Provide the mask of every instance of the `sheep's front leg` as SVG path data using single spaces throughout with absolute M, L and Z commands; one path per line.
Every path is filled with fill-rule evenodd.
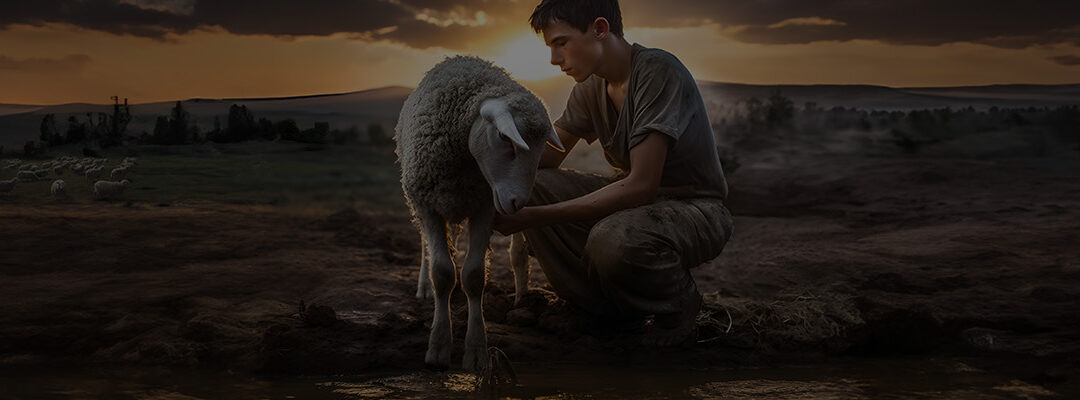
M 488 360 L 487 351 L 486 328 L 483 315 L 483 298 L 486 281 L 486 263 L 494 216 L 493 210 L 469 219 L 469 243 L 468 253 L 462 271 L 462 285 L 468 300 L 468 321 L 463 362 L 463 369 L 474 371 L 480 371 L 486 368 Z
M 424 363 L 433 368 L 443 370 L 449 368 L 452 343 L 452 337 L 449 307 L 449 299 L 455 284 L 456 278 L 454 262 L 449 252 L 447 238 L 447 228 L 446 221 L 440 216 L 430 213 L 421 214 L 421 224 L 427 249 L 430 278 L 434 291 L 434 315 L 429 340 L 429 344 Z
M 519 305 L 522 299 L 528 292 L 528 285 L 530 273 L 528 254 L 528 250 L 523 233 L 519 232 L 511 236 L 509 248 L 509 256 L 510 262 L 514 276 L 515 290 L 515 297 L 514 306 Z

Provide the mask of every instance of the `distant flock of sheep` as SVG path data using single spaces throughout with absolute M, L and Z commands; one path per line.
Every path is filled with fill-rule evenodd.
M 0 180 L 0 193 L 12 192 L 17 184 L 44 181 L 52 174 L 59 178 L 67 169 L 77 176 L 83 176 L 89 182 L 94 182 L 91 187 L 94 197 L 98 199 L 110 199 L 119 198 L 125 189 L 131 186 L 131 182 L 127 178 L 134 168 L 138 159 L 134 157 L 125 157 L 118 166 L 110 170 L 109 176 L 110 180 L 102 180 L 108 159 L 104 158 L 77 158 L 69 156 L 61 156 L 54 160 L 38 164 L 33 164 L 17 159 L 7 161 L 7 165 L 2 168 L 4 172 L 11 170 L 16 171 L 16 176 L 8 180 Z M 56 198 L 67 198 L 67 183 L 61 179 L 54 179 L 50 187 L 50 193 Z

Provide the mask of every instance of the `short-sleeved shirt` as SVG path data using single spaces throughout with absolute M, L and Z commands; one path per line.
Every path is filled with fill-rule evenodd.
M 689 71 L 675 56 L 664 50 L 644 47 L 636 43 L 632 45 L 631 68 L 626 97 L 621 112 L 608 97 L 605 79 L 593 75 L 574 86 L 562 116 L 554 122 L 556 126 L 591 143 L 599 138 L 609 164 L 618 169 L 630 171 L 630 150 L 645 139 L 648 134 L 657 132 L 673 138 L 667 154 L 660 185 L 660 194 L 678 197 L 726 197 L 728 191 L 705 106 L 695 81 Z

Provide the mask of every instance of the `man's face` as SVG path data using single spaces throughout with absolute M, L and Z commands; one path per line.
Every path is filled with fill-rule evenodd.
M 601 41 L 591 32 L 582 32 L 563 21 L 554 21 L 542 30 L 545 43 L 551 48 L 551 56 L 550 63 L 561 68 L 563 72 L 571 76 L 578 82 L 582 82 L 595 72 L 602 52 Z

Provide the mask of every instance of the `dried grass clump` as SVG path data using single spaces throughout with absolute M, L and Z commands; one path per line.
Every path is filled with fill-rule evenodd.
M 850 296 L 829 292 L 816 293 L 782 294 L 772 299 L 765 300 L 721 296 L 719 292 L 704 294 L 703 310 L 696 321 L 702 338 L 699 343 L 718 342 L 733 346 L 769 350 L 815 347 L 846 347 L 845 333 L 854 327 L 864 323 Z

